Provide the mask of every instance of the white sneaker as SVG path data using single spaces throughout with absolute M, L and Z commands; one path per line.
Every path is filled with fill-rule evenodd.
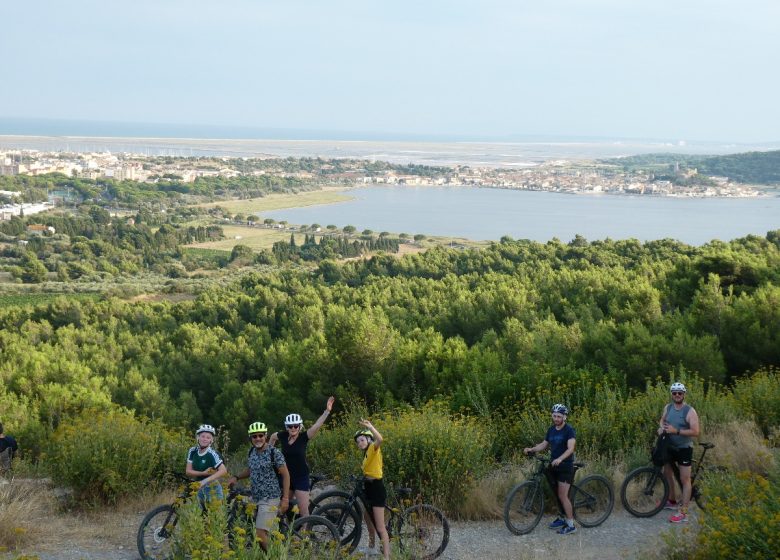
M 366 545 L 361 545 L 355 550 L 355 554 L 365 557 L 380 555 L 376 547 L 370 547 Z

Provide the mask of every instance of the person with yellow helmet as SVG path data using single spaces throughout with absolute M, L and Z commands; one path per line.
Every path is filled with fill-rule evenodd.
M 383 459 L 380 447 L 383 441 L 382 436 L 369 420 L 361 419 L 359 423 L 363 427 L 353 435 L 358 448 L 364 452 L 362 467 L 364 478 L 364 497 L 371 508 L 371 512 L 365 511 L 365 519 L 369 532 L 369 548 L 373 548 L 375 540 L 375 534 L 379 534 L 383 547 L 384 560 L 390 560 L 390 551 L 389 536 L 386 529 L 384 517 L 384 510 L 387 498 L 386 491 L 383 481 Z
M 248 429 L 248 433 L 251 445 L 248 455 L 248 467 L 242 472 L 229 478 L 228 485 L 232 486 L 237 480 L 249 478 L 251 482 L 252 499 L 257 503 L 257 514 L 255 524 L 257 537 L 263 549 L 267 551 L 268 535 L 269 531 L 275 527 L 277 514 L 284 514 L 289 507 L 290 479 L 284 457 L 280 451 L 268 444 L 268 431 L 266 425 L 261 422 L 253 422 Z

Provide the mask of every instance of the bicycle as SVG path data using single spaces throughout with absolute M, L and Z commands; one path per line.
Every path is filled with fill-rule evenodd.
M 514 534 L 521 535 L 531 532 L 541 520 L 544 510 L 544 489 L 541 483 L 546 480 L 545 471 L 551 460 L 545 457 L 535 456 L 538 466 L 529 479 L 517 485 L 510 490 L 505 501 L 503 516 L 506 527 Z M 571 484 L 569 498 L 572 505 L 574 518 L 584 527 L 595 527 L 603 523 L 610 515 L 614 506 L 614 494 L 612 486 L 608 479 L 601 475 L 593 474 Z M 575 472 L 586 465 L 578 461 L 574 466 Z M 556 489 L 551 487 L 554 495 Z
M 670 491 L 669 484 L 663 472 L 663 465 L 659 466 L 654 464 L 637 468 L 627 475 L 622 484 L 620 492 L 622 504 L 627 511 L 636 517 L 650 517 L 655 515 L 665 507 Z M 706 509 L 706 501 L 697 482 L 705 470 L 704 461 L 706 452 L 714 447 L 713 443 L 702 442 L 698 444 L 703 448 L 698 460 L 693 460 L 694 466 L 691 475 L 691 497 L 702 510 Z M 675 462 L 671 463 L 676 478 L 680 486 L 679 469 Z M 713 467 L 713 470 L 720 470 L 720 467 Z
M 147 513 L 141 522 L 137 535 L 137 547 L 142 560 L 169 560 L 173 557 L 179 516 L 179 508 L 188 500 L 197 494 L 197 487 L 191 480 L 175 472 L 174 476 L 185 483 L 173 503 L 158 506 Z M 326 543 L 339 543 L 339 534 L 335 526 L 327 519 L 315 516 L 297 517 L 294 512 L 296 501 L 291 499 L 287 514 L 280 517 L 279 532 L 302 543 L 309 542 L 324 549 Z M 240 545 L 251 547 L 254 542 L 254 530 L 245 533 L 249 536 L 240 543 L 236 539 L 236 528 L 241 524 L 254 526 L 253 518 L 249 518 L 250 509 L 245 506 L 251 501 L 249 489 L 230 489 L 226 501 L 228 512 L 228 542 L 232 549 Z M 312 478 L 312 486 L 325 478 L 315 474 Z
M 412 493 L 412 488 L 398 488 L 393 492 L 396 502 L 395 507 L 385 506 L 385 523 L 390 539 L 396 537 L 402 550 L 409 553 L 413 558 L 423 560 L 433 560 L 443 553 L 449 543 L 449 523 L 443 512 L 430 504 L 418 503 L 402 509 L 401 500 Z M 341 544 L 350 553 L 356 549 L 361 539 L 364 512 L 370 512 L 371 508 L 366 502 L 363 493 L 364 478 L 352 475 L 354 486 L 351 492 L 336 490 L 321 493 L 312 500 L 312 512 L 325 517 L 333 522 L 337 529 L 341 538 Z

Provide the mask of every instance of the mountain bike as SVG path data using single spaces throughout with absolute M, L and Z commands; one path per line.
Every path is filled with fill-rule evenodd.
M 669 484 L 663 472 L 663 467 L 654 464 L 637 468 L 629 473 L 622 484 L 620 491 L 621 501 L 624 507 L 628 512 L 637 517 L 650 517 L 655 515 L 665 507 L 670 493 Z M 700 481 L 703 473 L 710 470 L 717 471 L 723 469 L 719 467 L 704 467 L 704 460 L 706 452 L 715 446 L 711 443 L 701 442 L 702 452 L 698 460 L 694 459 L 691 475 L 691 497 L 702 510 L 706 508 L 706 501 L 701 489 Z M 678 466 L 672 461 L 672 467 L 676 479 L 681 486 Z
M 137 547 L 142 560 L 168 560 L 173 557 L 179 517 L 179 510 L 183 504 L 197 494 L 197 484 L 182 475 L 174 473 L 174 477 L 183 482 L 173 503 L 158 506 L 147 513 L 140 524 L 137 535 Z M 297 517 L 294 512 L 296 501 L 291 499 L 287 514 L 280 517 L 279 531 L 294 540 L 300 541 L 299 547 L 314 546 L 325 549 L 329 543 L 339 543 L 339 535 L 335 526 L 327 519 L 315 516 Z M 228 513 L 228 541 L 231 547 L 242 545 L 251 546 L 254 541 L 254 518 L 248 518 L 252 508 L 248 508 L 250 491 L 243 489 L 231 489 L 226 498 Z M 236 529 L 243 525 L 244 539 L 236 539 Z M 325 478 L 314 474 L 312 478 L 312 486 Z M 252 531 L 248 531 L 247 526 L 251 524 Z
M 395 502 L 395 506 L 385 505 L 385 520 L 386 528 L 391 539 L 397 539 L 401 549 L 413 558 L 421 560 L 433 560 L 443 553 L 449 543 L 449 523 L 443 512 L 429 504 L 419 503 L 403 508 L 401 502 L 412 494 L 412 488 L 396 488 L 392 493 Z M 371 512 L 371 507 L 366 502 L 363 493 L 364 477 L 351 476 L 354 487 L 351 492 L 336 490 L 324 492 L 312 499 L 312 513 L 326 517 L 333 522 L 339 532 L 342 546 L 350 553 L 354 551 L 360 543 L 364 512 Z
M 538 465 L 531 478 L 513 487 L 506 497 L 504 508 L 504 519 L 506 526 L 513 534 L 520 535 L 529 533 L 537 526 L 544 512 L 544 493 L 543 481 L 546 480 L 545 471 L 550 462 L 550 458 L 535 456 Z M 572 505 L 574 518 L 584 527 L 594 527 L 603 523 L 610 515 L 614 506 L 614 493 L 611 484 L 607 478 L 601 475 L 590 475 L 571 484 L 569 498 Z M 575 475 L 577 470 L 585 466 L 582 462 L 574 463 Z M 554 496 L 556 489 L 551 487 Z

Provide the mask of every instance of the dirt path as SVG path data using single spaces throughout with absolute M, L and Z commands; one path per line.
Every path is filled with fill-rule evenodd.
M 670 530 L 679 530 L 681 526 L 672 526 L 667 520 L 667 511 L 649 519 L 637 519 L 617 509 L 602 526 L 589 529 L 580 528 L 575 534 L 561 536 L 545 527 L 549 520 L 546 516 L 536 529 L 528 535 L 516 536 L 510 534 L 501 521 L 467 522 L 452 522 L 450 542 L 441 559 L 446 560 L 471 560 L 475 558 L 485 558 L 491 560 L 619 560 L 635 557 L 638 552 L 649 552 L 658 545 L 660 533 Z M 140 515 L 126 515 L 122 521 L 123 531 L 115 533 L 113 538 L 104 538 L 83 529 L 84 519 L 75 517 L 71 520 L 76 526 L 72 534 L 65 534 L 57 542 L 49 541 L 26 549 L 23 553 L 35 555 L 41 560 L 139 560 L 135 544 L 135 532 L 141 519 Z

